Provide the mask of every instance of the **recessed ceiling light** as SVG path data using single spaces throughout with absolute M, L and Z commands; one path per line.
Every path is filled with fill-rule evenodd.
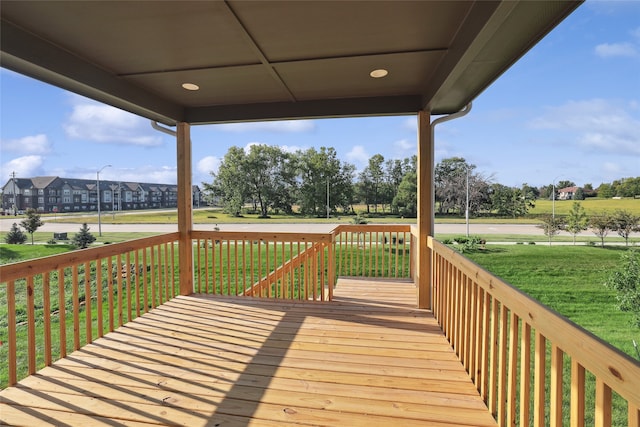
M 184 89 L 192 91 L 196 91 L 199 90 L 199 86 L 195 84 L 191 83 L 183 83 L 182 86 Z
M 377 69 L 370 72 L 370 76 L 373 78 L 380 78 L 384 77 L 388 75 L 388 70 L 384 69 Z

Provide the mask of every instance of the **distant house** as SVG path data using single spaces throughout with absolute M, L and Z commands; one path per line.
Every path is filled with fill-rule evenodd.
M 76 212 L 95 211 L 99 200 L 101 210 L 127 210 L 173 208 L 177 207 L 177 185 L 168 184 L 142 183 L 138 182 L 100 181 L 100 195 L 97 194 L 97 181 L 84 179 L 64 178 L 53 176 L 45 177 L 17 178 L 10 178 L 2 188 L 2 212 L 13 214 L 31 208 L 43 213 L 50 212 Z M 198 186 L 194 184 L 192 193 L 194 206 L 200 206 L 201 191 Z
M 575 186 L 570 186 L 572 187 L 567 187 L 560 189 L 556 190 L 558 191 L 558 200 L 573 200 L 575 197 L 576 192 L 578 191 L 579 187 Z

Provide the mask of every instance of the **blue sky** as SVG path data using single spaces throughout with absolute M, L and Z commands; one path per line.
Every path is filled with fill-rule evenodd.
M 478 171 L 498 182 L 510 186 L 550 184 L 554 180 L 571 180 L 580 185 L 591 182 L 594 186 L 620 178 L 640 176 L 640 2 L 587 1 L 474 101 L 473 110 L 465 117 L 436 127 L 436 159 L 459 156 L 476 165 Z M 101 179 L 166 183 L 176 183 L 175 141 L 171 137 L 153 130 L 146 120 L 3 69 L 0 73 L 0 186 L 15 172 L 18 177 L 51 175 L 95 179 L 97 170 L 108 163 L 113 166 L 101 171 Z M 193 127 L 193 183 L 212 180 L 209 174 L 231 146 L 247 147 L 255 143 L 278 145 L 288 150 L 327 146 L 335 147 L 341 159 L 353 163 L 360 171 L 372 155 L 379 153 L 387 159 L 408 157 L 416 153 L 416 119 L 412 116 L 375 118 L 311 120 Z

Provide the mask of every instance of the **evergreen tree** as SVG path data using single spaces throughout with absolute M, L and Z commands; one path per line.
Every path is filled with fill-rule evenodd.
M 38 228 L 44 224 L 41 220 L 39 215 L 35 209 L 27 209 L 26 213 L 27 217 L 21 221 L 20 225 L 31 235 L 31 244 L 34 244 L 33 238 L 33 234 Z
M 17 223 L 13 223 L 12 227 L 5 237 L 5 242 L 8 244 L 24 244 L 27 239 L 26 234 L 18 227 Z
M 74 235 L 72 242 L 77 248 L 82 249 L 86 248 L 97 239 L 88 231 L 90 230 L 86 223 L 83 223 L 82 227 L 81 227 L 79 232 Z

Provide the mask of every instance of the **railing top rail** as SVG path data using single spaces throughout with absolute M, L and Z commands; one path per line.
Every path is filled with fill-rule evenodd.
M 256 241 L 262 240 L 280 242 L 330 242 L 332 237 L 330 233 L 285 232 L 257 232 L 235 231 L 213 231 L 195 230 L 191 232 L 191 239 L 204 238 L 208 238 L 221 240 Z
M 632 358 L 563 316 L 488 272 L 469 259 L 429 236 L 427 245 L 456 266 L 464 274 L 472 279 L 519 317 L 524 320 L 568 355 L 576 360 L 586 369 L 600 378 L 614 390 L 628 400 L 640 404 L 640 362 Z
M 6 282 L 67 267 L 85 262 L 97 260 L 103 258 L 133 251 L 154 245 L 166 243 L 177 240 L 179 236 L 178 232 L 164 234 L 126 241 L 121 243 L 116 243 L 80 250 L 34 259 L 4 265 L 0 266 L 0 282 Z

